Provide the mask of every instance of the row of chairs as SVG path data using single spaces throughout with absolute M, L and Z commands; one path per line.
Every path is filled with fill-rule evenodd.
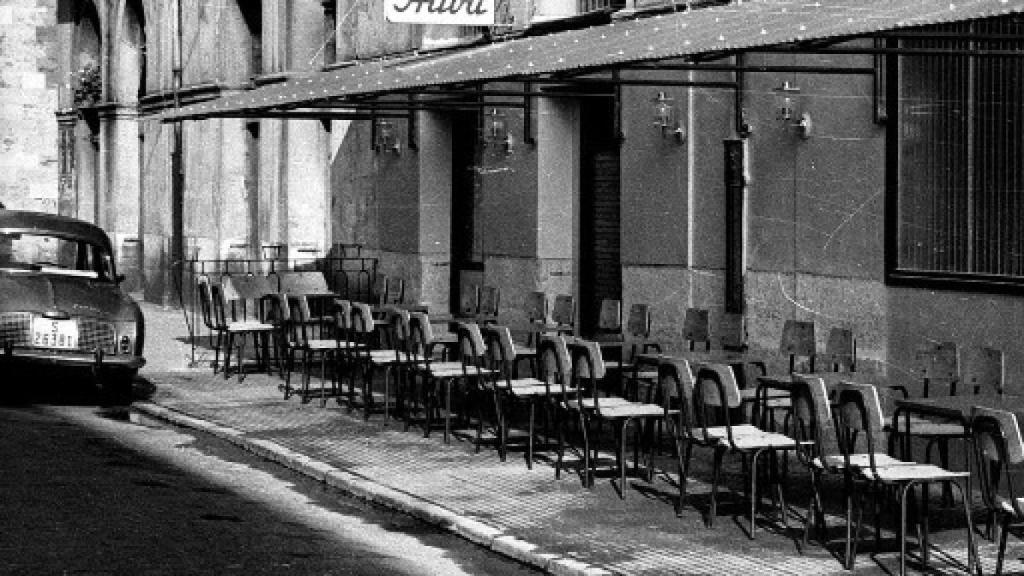
M 667 422 L 676 441 L 680 467 L 679 508 L 684 505 L 690 455 L 694 446 L 712 447 L 715 457 L 708 525 L 713 521 L 723 455 L 737 453 L 744 457 L 750 503 L 750 534 L 754 534 L 758 500 L 759 461 L 779 451 L 796 451 L 810 472 L 815 494 L 810 505 L 812 520 L 822 523 L 820 476 L 830 472 L 840 472 L 849 488 L 845 563 L 852 568 L 863 502 L 857 506 L 857 532 L 851 528 L 855 502 L 880 486 L 895 486 L 901 511 L 900 528 L 906 527 L 906 510 L 915 486 L 925 483 L 945 483 L 959 487 L 967 473 L 893 458 L 878 448 L 891 426 L 885 422 L 876 386 L 841 384 L 834 399 L 838 408 L 832 413 L 822 382 L 811 379 L 793 389 L 792 403 L 793 425 L 780 431 L 747 423 L 730 425 L 729 418 L 744 401 L 733 370 L 723 365 L 702 364 L 694 376 L 684 358 L 663 361 L 644 401 L 620 385 L 616 394 L 605 381 L 617 367 L 604 360 L 600 342 L 540 330 L 538 373 L 520 379 L 519 362 L 535 355 L 517 348 L 508 327 L 486 322 L 463 322 L 458 325 L 454 361 L 441 357 L 428 315 L 391 306 L 385 318 L 375 317 L 365 303 L 338 301 L 327 338 L 299 334 L 317 324 L 305 297 L 284 295 L 278 305 L 288 312 L 277 324 L 287 326 L 285 394 L 291 392 L 290 377 L 298 354 L 304 363 L 303 398 L 310 398 L 309 365 L 320 357 L 322 384 L 318 392 L 323 401 L 334 394 L 353 411 L 361 402 L 366 419 L 381 406 L 387 416 L 390 406 L 404 419 L 407 430 L 419 416 L 426 435 L 442 419 L 447 443 L 453 417 L 477 421 L 476 447 L 479 451 L 487 411 L 492 414 L 499 454 L 505 460 L 511 423 L 509 405 L 524 404 L 530 409 L 526 461 L 532 467 L 536 409 L 543 408 L 546 426 L 553 419 L 559 434 L 555 476 L 562 473 L 568 423 L 577 422 L 584 485 L 592 486 L 601 421 L 613 423 L 620 495 L 625 496 L 627 428 L 635 422 L 634 467 L 642 454 L 650 478 L 653 423 Z M 769 476 L 786 520 L 784 495 L 772 464 Z M 782 349 L 795 332 L 806 339 L 807 331 L 784 329 Z M 851 336 L 848 355 L 848 367 L 855 367 L 855 347 Z M 984 456 L 992 460 L 998 444 L 992 439 Z M 640 386 L 636 375 L 617 378 Z M 970 562 L 976 561 L 973 542 L 969 540 Z M 341 378 L 348 377 L 348 392 L 341 391 Z M 383 381 L 385 389 L 375 392 L 373 383 Z M 382 381 L 373 378 L 377 371 L 384 371 Z M 1004 517 L 1021 518 L 1005 510 Z M 969 516 L 968 499 L 961 496 Z M 807 522 L 805 540 L 812 524 Z

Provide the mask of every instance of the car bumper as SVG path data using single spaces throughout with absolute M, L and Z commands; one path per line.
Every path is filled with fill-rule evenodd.
M 145 365 L 145 359 L 139 356 L 129 355 L 99 355 L 91 353 L 67 352 L 55 352 L 51 350 L 24 348 L 13 348 L 8 350 L 0 350 L 0 363 L 7 361 L 25 362 L 52 366 L 113 368 L 131 370 L 137 370 Z

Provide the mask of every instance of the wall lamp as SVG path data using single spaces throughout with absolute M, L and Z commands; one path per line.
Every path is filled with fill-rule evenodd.
M 788 127 L 793 127 L 803 139 L 809 138 L 811 133 L 813 124 L 809 113 L 802 110 L 802 99 L 800 94 L 801 90 L 798 86 L 793 85 L 788 81 L 784 81 L 782 85 L 774 89 L 778 114 L 778 119 Z
M 484 135 L 485 143 L 492 145 L 501 145 L 505 155 L 511 155 L 514 150 L 514 143 L 508 128 L 504 111 L 496 107 L 489 110 L 486 114 L 485 133 Z
M 376 152 L 390 152 L 400 156 L 402 147 L 401 142 L 398 138 L 394 124 L 388 120 L 378 119 L 376 125 Z
M 652 99 L 654 125 L 660 129 L 662 138 L 673 136 L 678 143 L 685 143 L 686 135 L 686 131 L 676 118 L 674 103 L 673 98 L 667 96 L 664 91 L 659 91 L 656 96 Z

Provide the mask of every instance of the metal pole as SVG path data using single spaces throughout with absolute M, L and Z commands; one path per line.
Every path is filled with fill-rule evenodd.
M 173 138 L 171 156 L 171 233 L 170 252 L 171 268 L 170 272 L 172 285 L 177 291 L 180 304 L 184 310 L 184 236 L 183 216 L 184 196 L 183 137 L 183 128 L 182 121 L 173 122 Z M 173 105 L 176 111 L 181 109 L 180 92 L 182 88 L 183 55 L 182 6 L 181 0 L 175 0 L 175 41 L 172 53 L 172 75 Z M 189 335 L 191 347 L 191 364 L 195 364 L 195 338 L 193 321 L 189 326 Z

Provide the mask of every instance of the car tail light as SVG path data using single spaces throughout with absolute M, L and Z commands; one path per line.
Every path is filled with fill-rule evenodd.
M 125 335 L 120 338 L 119 345 L 119 353 L 124 354 L 132 354 L 132 341 L 130 337 Z

